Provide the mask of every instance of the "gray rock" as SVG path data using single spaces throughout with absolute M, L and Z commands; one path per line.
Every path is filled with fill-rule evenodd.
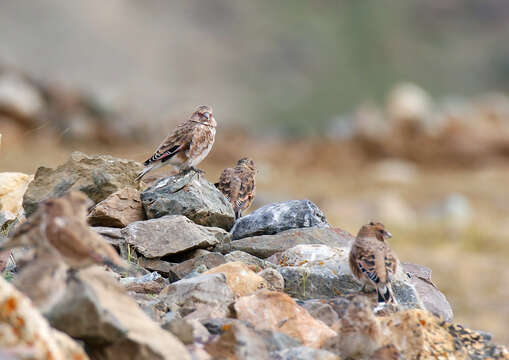
M 230 230 L 234 222 L 235 216 L 231 205 L 220 191 L 212 184 L 207 181 L 204 176 L 201 176 L 191 171 L 183 175 L 180 174 L 169 177 L 163 178 L 141 193 L 141 200 L 147 216 L 149 219 L 158 218 L 167 215 L 184 215 L 199 225 L 218 227 L 228 230 Z
M 54 169 L 43 167 L 37 169 L 34 179 L 28 186 L 23 198 L 23 206 L 28 217 L 37 209 L 39 202 L 49 198 L 62 196 L 66 191 L 77 190 L 84 192 L 96 203 L 100 202 L 116 191 L 128 186 L 136 188 L 138 185 L 134 180 L 137 174 L 143 167 L 139 162 L 115 158 L 106 155 L 94 156 L 89 156 L 79 152 L 73 152 L 66 163 Z
M 300 244 L 320 244 L 327 245 L 331 247 L 350 247 L 355 238 L 352 235 L 342 230 L 338 229 L 315 227 L 310 228 L 294 229 L 281 232 L 274 235 L 265 235 L 246 238 L 239 240 L 224 243 L 216 247 L 216 250 L 224 253 L 228 253 L 236 250 L 245 252 L 263 259 L 267 258 L 276 253 L 281 252 Z
M 259 258 L 248 253 L 241 251 L 233 251 L 225 255 L 224 258 L 226 262 L 241 262 L 247 265 L 254 265 L 262 269 L 264 269 L 275 266 L 273 264 Z
M 291 200 L 291 201 L 269 204 L 258 209 L 252 213 L 237 220 L 231 232 L 234 240 L 260 235 L 267 235 L 276 234 L 283 231 L 296 228 L 315 227 L 330 227 L 323 212 L 312 202 L 308 200 Z
M 127 291 L 132 291 L 138 293 L 154 294 L 158 294 L 162 289 L 168 285 L 168 280 L 164 278 L 157 272 L 152 272 L 140 277 L 130 277 L 122 278 L 118 281 L 125 287 Z
M 341 360 L 338 356 L 328 351 L 303 346 L 299 346 L 270 353 L 270 360 Z
M 135 222 L 130 224 L 121 230 L 122 235 L 128 244 L 132 245 L 142 255 L 147 258 L 157 258 L 169 255 L 181 253 L 192 249 L 209 247 L 224 242 L 229 238 L 229 234 L 225 231 L 219 228 L 213 228 L 197 225 L 185 217 L 180 215 L 172 215 L 156 219 Z
M 107 272 L 97 266 L 80 271 L 73 280 L 69 282 L 66 292 L 62 299 L 47 313 L 47 317 L 53 326 L 75 338 L 83 340 L 91 358 L 110 359 L 191 359 L 183 344 L 172 335 L 162 329 L 143 312 L 137 304 Z
M 142 267 L 152 271 L 156 271 L 163 274 L 168 275 L 170 272 L 171 267 L 175 265 L 175 264 L 159 259 L 148 259 L 141 256 L 139 257 L 138 258 L 138 264 Z
M 234 323 L 239 323 L 250 328 L 254 329 L 253 325 L 249 322 L 233 318 L 210 318 L 201 320 L 201 323 L 206 327 L 210 334 L 215 335 L 219 335 L 223 333 L 226 328 L 230 327 Z
M 454 316 L 452 308 L 445 296 L 433 283 L 431 280 L 431 269 L 424 266 L 406 263 L 402 264 L 404 270 L 409 277 L 409 282 L 415 287 L 424 306 L 424 308 L 436 315 L 441 317 L 446 321 L 451 322 Z
M 165 322 L 160 326 L 164 329 L 170 332 L 186 345 L 191 344 L 195 342 L 203 343 L 207 342 L 210 335 L 206 327 L 201 324 L 198 320 L 175 319 Z
M 284 279 L 283 277 L 276 269 L 272 268 L 268 268 L 264 270 L 257 274 L 266 280 L 268 285 L 267 289 L 274 291 L 283 291 L 284 287 Z
M 121 232 L 121 229 L 117 228 L 109 227 L 92 227 L 92 230 L 96 231 L 99 234 L 110 244 L 118 248 L 125 244 L 125 240 Z
M 297 347 L 301 345 L 300 341 L 290 336 L 283 333 L 276 331 L 264 330 L 260 330 L 256 332 L 261 336 L 265 343 L 268 352 L 272 352 L 281 350 L 289 348 Z
M 204 265 L 206 270 L 202 271 L 203 272 L 225 263 L 225 258 L 222 254 L 218 253 L 209 253 L 204 255 L 190 259 L 174 265 L 171 267 L 169 272 L 173 276 L 171 277 L 178 280 L 182 279 L 191 273 L 197 268 L 201 265 Z
M 298 304 L 307 310 L 311 316 L 315 317 L 314 318 L 323 322 L 328 326 L 331 326 L 339 320 L 338 314 L 331 305 L 326 302 L 322 300 L 308 300 Z

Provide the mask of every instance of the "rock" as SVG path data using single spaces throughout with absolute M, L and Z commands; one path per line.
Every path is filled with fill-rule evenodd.
M 180 215 L 169 215 L 161 218 L 131 223 L 121 231 L 127 243 L 133 246 L 141 254 L 147 258 L 157 258 L 180 253 L 198 248 L 206 248 L 224 242 L 229 238 L 229 234 L 221 228 L 213 228 L 197 225 L 185 217 Z
M 258 275 L 266 280 L 268 289 L 274 291 L 283 291 L 284 289 L 284 279 L 280 273 L 275 269 L 271 268 L 268 268 L 258 273 Z
M 323 245 L 313 244 L 311 245 L 298 245 L 285 251 L 281 254 L 279 271 L 285 280 L 285 292 L 300 299 L 330 298 L 347 294 L 360 292 L 362 286 L 352 277 L 348 263 L 350 247 L 341 247 L 333 248 Z M 398 270 L 392 284 L 395 296 L 400 306 L 404 308 L 424 308 L 415 288 L 410 282 L 406 273 L 402 270 L 402 266 L 398 266 Z M 375 293 L 365 294 L 373 298 Z
M 143 168 L 141 164 L 133 161 L 115 158 L 105 155 L 89 156 L 79 152 L 73 152 L 66 163 L 54 169 L 43 167 L 37 169 L 34 180 L 30 183 L 23 198 L 23 206 L 27 215 L 31 215 L 37 208 L 39 202 L 54 197 L 58 197 L 71 190 L 78 190 L 84 192 L 96 203 L 100 202 L 113 193 L 127 186 L 136 187 L 134 179 L 139 171 Z
M 218 274 L 203 274 L 187 279 L 180 280 L 169 285 L 161 292 L 159 297 L 164 305 L 170 309 L 175 305 L 182 309 L 181 314 L 184 316 L 191 313 L 201 307 L 205 308 L 204 312 L 196 315 L 203 315 L 205 319 L 214 316 L 206 316 L 211 312 L 224 315 L 215 317 L 226 317 L 229 313 L 228 307 L 234 300 L 234 293 L 227 283 L 226 276 L 221 273 Z
M 312 317 L 316 319 L 321 321 L 329 327 L 336 323 L 339 319 L 338 313 L 334 310 L 332 306 L 323 300 L 308 300 L 301 303 L 299 301 L 299 305 L 306 309 Z
M 33 176 L 14 172 L 2 172 L 0 175 L 0 211 L 3 213 L 6 220 L 14 220 L 18 215 L 22 209 L 23 195 L 27 188 L 29 183 L 33 180 Z
M 170 332 L 186 345 L 191 344 L 195 342 L 206 343 L 210 335 L 206 327 L 205 327 L 197 320 L 174 319 L 173 321 L 166 322 L 162 324 L 162 328 Z
M 108 196 L 105 200 L 104 200 L 99 203 L 93 208 L 88 217 L 88 223 L 92 226 L 115 227 L 122 228 L 135 221 L 140 221 L 145 219 L 144 211 L 141 203 L 139 191 L 130 187 L 126 187 Z
M 121 246 L 125 246 L 126 243 L 124 238 L 121 232 L 121 229 L 117 228 L 107 227 L 92 227 L 92 229 L 102 236 L 108 243 L 115 247 L 120 248 Z
M 432 102 L 428 94 L 423 89 L 412 83 L 400 83 L 390 93 L 387 105 L 387 109 L 389 120 L 396 125 L 402 127 L 408 127 L 419 130 L 426 130 L 431 126 L 432 116 Z
M 220 265 L 225 263 L 225 258 L 222 254 L 216 253 L 209 253 L 204 255 L 190 259 L 174 265 L 170 268 L 170 272 L 173 277 L 178 280 L 182 279 L 188 275 L 194 270 L 201 265 L 203 265 L 206 267 L 206 271 Z
M 134 300 L 126 294 L 122 287 L 115 282 L 107 272 L 97 266 L 76 273 L 76 280 L 70 282 L 65 296 L 47 315 L 51 323 L 57 328 L 76 338 L 83 340 L 87 346 L 87 350 L 93 358 L 110 359 L 191 359 L 183 344 L 172 335 L 162 329 L 158 325 L 145 315 Z
M 168 281 L 162 277 L 159 273 L 153 272 L 148 274 L 141 277 L 128 277 L 120 279 L 120 283 L 124 286 L 127 291 L 132 291 L 137 293 L 156 294 L 160 293 L 161 290 L 168 285 Z
M 262 330 L 256 331 L 263 339 L 266 345 L 267 351 L 272 352 L 300 346 L 301 342 L 294 338 L 283 333 L 276 331 Z
M 338 356 L 330 352 L 323 350 L 311 348 L 303 346 L 299 346 L 270 353 L 270 359 L 273 360 L 341 360 Z
M 332 247 L 350 247 L 355 238 L 352 235 L 342 230 L 338 229 L 311 227 L 312 228 L 295 229 L 284 231 L 274 235 L 266 235 L 251 237 L 222 244 L 216 247 L 217 250 L 226 253 L 237 250 L 242 251 L 261 258 L 266 258 L 272 255 L 286 250 L 300 244 L 323 244 Z
M 183 215 L 198 224 L 206 226 L 219 227 L 229 231 L 232 226 L 235 216 L 231 205 L 221 192 L 212 184 L 207 181 L 204 176 L 200 176 L 192 171 L 183 175 L 179 174 L 169 177 L 163 178 L 141 193 L 142 204 L 149 219 L 158 218 L 167 215 Z
M 240 324 L 248 327 L 254 329 L 253 325 L 246 321 L 239 320 L 234 318 L 212 318 L 208 319 L 204 319 L 200 321 L 207 329 L 211 335 L 219 335 L 223 333 L 226 329 L 231 328 L 232 324 L 236 323 L 240 323 Z
M 234 306 L 238 319 L 251 322 L 257 330 L 269 330 L 282 332 L 299 340 L 306 346 L 314 347 L 318 348 L 328 339 L 336 335 L 335 332 L 320 321 L 316 320 L 303 308 L 297 305 L 294 300 L 284 293 L 276 292 L 265 290 L 261 290 L 252 295 L 242 297 L 235 302 Z
M 156 271 L 163 274 L 167 275 L 170 273 L 171 269 L 175 264 L 165 261 L 158 259 L 147 259 L 143 257 L 138 257 L 138 262 L 139 266 L 152 271 Z
M 12 72 L 0 74 L 0 113 L 5 114 L 9 117 L 21 122 L 29 126 L 39 124 L 39 118 L 43 111 L 45 103 L 42 96 L 36 87 L 31 84 L 22 76 Z
M 262 359 L 268 359 L 268 355 L 264 341 L 256 332 L 241 324 L 237 323 L 227 326 L 227 327 L 219 338 L 205 346 L 205 350 L 211 355 L 213 359 L 232 359 L 239 360 Z
M 453 317 L 453 311 L 451 306 L 443 293 L 439 291 L 437 287 L 431 282 L 431 269 L 423 266 L 407 263 L 402 263 L 403 268 L 406 273 L 410 277 L 409 282 L 415 287 L 424 306 L 424 308 L 436 315 L 441 317 L 446 321 L 452 321 Z
M 232 251 L 224 256 L 225 262 L 241 262 L 247 265 L 252 266 L 258 267 L 260 270 L 264 269 L 268 267 L 274 267 L 274 265 L 257 257 L 245 252 L 241 251 Z
M 270 235 L 279 233 L 286 230 L 299 228 L 314 227 L 329 227 L 325 215 L 315 204 L 308 200 L 292 200 L 290 201 L 270 204 L 260 208 L 248 215 L 237 220 L 232 230 L 233 240 L 260 235 Z
M 86 360 L 88 357 L 81 347 L 68 336 L 50 327 L 47 321 L 33 306 L 30 300 L 17 290 L 2 277 L 0 277 L 0 348 L 4 353 L 0 353 L 0 358 L 4 359 L 24 359 L 28 358 L 33 359 L 53 359 L 57 360 L 76 359 Z M 13 357 L 7 357 L 8 354 Z
M 267 288 L 268 286 L 267 281 L 262 277 L 253 272 L 247 265 L 239 262 L 229 262 L 231 263 L 222 264 L 204 273 L 207 274 L 214 274 L 221 273 L 226 276 L 226 281 L 236 297 L 248 295 L 260 289 Z

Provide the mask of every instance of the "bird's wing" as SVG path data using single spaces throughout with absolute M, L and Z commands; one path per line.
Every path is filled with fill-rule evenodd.
M 238 194 L 236 202 L 238 207 L 242 209 L 246 209 L 250 206 L 255 194 L 255 182 L 254 173 L 250 171 L 242 171 L 238 176 L 241 185 Z
M 394 252 L 391 248 L 387 246 L 385 250 L 385 254 L 384 258 L 385 268 L 386 268 L 388 273 L 389 279 L 392 279 L 396 273 L 397 269 L 397 258 Z
M 173 132 L 165 138 L 165 139 L 158 147 L 152 156 L 143 163 L 146 166 L 158 161 L 164 162 L 172 158 L 175 154 L 188 148 L 192 137 L 192 130 L 193 126 L 191 122 L 186 122 L 177 126 Z
M 234 172 L 234 168 L 227 168 L 223 170 L 217 183 L 216 182 L 216 187 L 221 191 L 226 198 L 230 201 L 231 197 L 231 180 L 233 176 Z
M 357 247 L 356 250 L 355 262 L 358 268 L 362 274 L 368 278 L 375 284 L 380 283 L 380 277 L 377 271 L 377 256 L 376 252 L 369 248 L 365 247 Z

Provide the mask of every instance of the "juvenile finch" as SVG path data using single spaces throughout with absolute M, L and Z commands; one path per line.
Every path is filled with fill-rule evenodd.
M 235 213 L 236 219 L 242 216 L 242 212 L 250 207 L 255 195 L 255 182 L 256 168 L 253 160 L 247 158 L 243 158 L 239 160 L 234 168 L 225 168 L 219 178 L 219 182 L 214 185 L 222 192 L 232 205 Z
M 385 240 L 392 237 L 390 233 L 386 231 L 383 224 L 371 222 L 369 224 L 362 226 L 351 248 L 349 256 L 349 263 L 350 269 L 355 278 L 363 284 L 363 290 L 368 284 L 376 289 L 378 297 L 378 302 L 392 303 L 396 303 L 392 290 L 391 282 L 397 269 L 397 259 L 395 254 Z
M 199 106 L 188 120 L 178 125 L 166 138 L 159 146 L 151 157 L 144 162 L 145 168 L 138 175 L 135 180 L 138 181 L 147 173 L 164 165 L 170 164 L 176 167 L 181 171 L 185 171 L 191 169 L 200 172 L 202 171 L 194 168 L 197 165 L 208 155 L 213 145 L 215 138 L 217 124 L 212 112 L 212 108 L 208 106 Z

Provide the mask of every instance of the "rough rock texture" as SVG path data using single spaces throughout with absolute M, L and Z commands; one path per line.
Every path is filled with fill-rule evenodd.
M 122 228 L 133 222 L 144 220 L 145 216 L 143 208 L 141 203 L 139 191 L 131 187 L 126 187 L 110 195 L 104 200 L 99 203 L 93 208 L 88 217 L 88 222 L 91 226 L 114 227 Z
M 43 167 L 37 169 L 34 180 L 30 183 L 26 192 L 23 198 L 23 206 L 28 217 L 36 210 L 39 202 L 52 197 L 58 197 L 71 190 L 78 190 L 84 192 L 96 203 L 100 202 L 113 193 L 127 186 L 138 187 L 134 180 L 139 171 L 143 168 L 142 165 L 134 161 L 115 158 L 106 155 L 94 156 L 89 156 L 79 152 L 73 152 L 66 163 L 54 169 Z
M 92 229 L 102 236 L 109 244 L 118 248 L 122 246 L 125 246 L 126 243 L 124 238 L 121 232 L 121 229 L 117 228 L 107 227 L 92 227 Z
M 229 234 L 225 231 L 219 228 L 213 228 L 197 225 L 185 217 L 180 215 L 173 215 L 155 219 L 135 222 L 130 224 L 121 231 L 127 243 L 133 246 L 141 254 L 147 258 L 153 258 L 180 253 L 186 251 L 198 248 L 206 248 L 224 242 L 229 238 Z
M 33 175 L 27 175 L 22 173 L 10 172 L 2 172 L 0 175 L 0 211 L 6 220 L 14 220 L 22 208 L 23 196 L 28 186 L 29 182 L 33 180 Z
M 341 360 L 338 356 L 330 352 L 323 350 L 317 349 L 301 346 L 299 346 L 270 353 L 270 359 L 273 360 Z
M 266 280 L 267 282 L 268 289 L 274 291 L 283 291 L 284 289 L 284 279 L 280 273 L 275 269 L 271 268 L 268 268 L 258 273 L 258 275 Z
M 307 310 L 312 317 L 323 322 L 328 326 L 331 326 L 336 323 L 339 319 L 338 313 L 334 309 L 333 307 L 324 300 L 307 300 L 309 301 L 298 302 L 301 306 Z
M 207 270 L 215 267 L 225 263 L 225 258 L 222 254 L 216 253 L 209 253 L 190 259 L 174 265 L 170 269 L 171 277 L 177 280 L 182 279 L 191 273 L 200 266 L 205 266 Z
M 453 311 L 451 306 L 443 293 L 438 290 L 431 280 L 431 269 L 423 266 L 407 263 L 402 264 L 404 270 L 410 278 L 409 281 L 416 289 L 422 301 L 424 308 L 436 315 L 441 316 L 446 321 L 452 321 L 453 317 Z
M 0 358 L 11 359 L 8 355 L 12 356 L 12 359 L 30 359 L 64 360 L 68 359 L 85 360 L 89 358 L 80 346 L 73 341 L 70 337 L 50 327 L 47 321 L 33 306 L 30 300 L 0 276 L 0 348 L 3 353 L 0 353 Z
M 320 321 L 316 320 L 303 308 L 297 305 L 294 300 L 284 293 L 276 292 L 265 290 L 261 290 L 254 294 L 240 298 L 234 305 L 238 320 L 239 319 L 251 322 L 257 330 L 270 330 L 282 332 L 299 340 L 306 346 L 315 347 L 319 347 L 328 339 L 336 335 L 335 332 Z
M 274 254 L 281 252 L 300 244 L 321 244 L 333 247 L 350 247 L 355 238 L 352 235 L 342 230 L 329 228 L 312 227 L 307 228 L 287 230 L 274 235 L 268 235 L 256 236 L 234 241 L 217 246 L 217 250 L 226 253 L 237 250 L 242 251 L 261 258 L 267 258 Z
M 79 272 L 76 276 L 77 279 L 70 282 L 65 296 L 48 314 L 51 323 L 57 328 L 76 338 L 83 340 L 87 345 L 87 349 L 93 358 L 110 359 L 190 359 L 189 355 L 183 344 L 170 334 L 162 329 L 142 312 L 134 300 L 101 268 L 95 267 Z
M 158 272 L 153 272 L 146 275 L 139 277 L 126 277 L 120 279 L 120 283 L 124 286 L 127 291 L 132 291 L 138 293 L 157 294 L 164 288 L 168 285 L 167 279 L 163 278 Z
M 197 320 L 175 319 L 171 319 L 173 320 L 165 322 L 162 326 L 162 328 L 169 331 L 185 344 L 187 345 L 195 342 L 204 343 L 208 341 L 210 335 L 206 327 L 205 327 Z
M 242 251 L 232 251 L 224 256 L 225 262 L 241 262 L 247 265 L 256 267 L 260 270 L 270 267 L 274 267 L 274 265 L 268 262 L 250 254 Z
M 283 231 L 296 228 L 315 227 L 330 227 L 324 214 L 315 204 L 308 200 L 292 200 L 290 201 L 270 204 L 260 208 L 248 215 L 237 220 L 232 230 L 233 239 L 236 240 L 247 237 L 276 234 Z
M 221 192 L 212 184 L 207 181 L 204 176 L 195 173 L 191 171 L 183 175 L 179 174 L 169 177 L 161 179 L 149 188 L 142 192 L 141 199 L 148 218 L 158 218 L 167 215 L 184 215 L 199 225 L 218 227 L 228 230 L 230 230 L 234 222 L 235 216 L 231 205 Z
M 248 266 L 240 262 L 229 262 L 231 263 L 222 264 L 204 273 L 209 274 L 223 273 L 226 277 L 227 284 L 230 286 L 235 296 L 246 296 L 260 289 L 267 288 L 268 286 L 267 281 L 262 277 L 253 272 Z
M 184 309 L 180 312 L 184 315 L 191 313 L 201 307 L 205 308 L 203 314 L 196 314 L 198 318 L 202 315 L 206 318 L 215 316 L 207 316 L 210 311 L 214 311 L 223 315 L 218 317 L 225 317 L 230 312 L 226 309 L 234 300 L 234 294 L 232 290 L 228 285 L 224 274 L 221 273 L 217 274 L 203 274 L 191 278 L 180 280 L 169 285 L 160 293 L 160 298 L 163 303 L 168 309 L 172 310 L 175 305 L 179 308 L 177 310 Z

